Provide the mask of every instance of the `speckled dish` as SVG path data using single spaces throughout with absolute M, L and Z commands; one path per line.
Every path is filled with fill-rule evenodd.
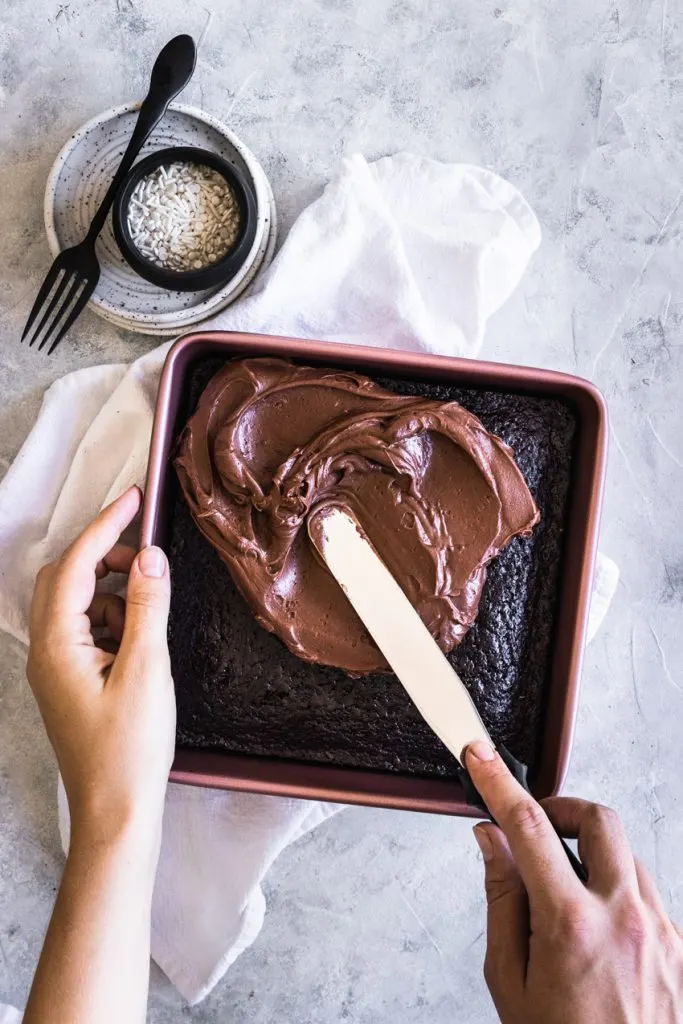
M 240 271 L 224 285 L 197 292 L 166 291 L 144 280 L 123 260 L 114 237 L 110 217 L 98 239 L 96 249 L 101 268 L 101 277 L 90 303 L 94 310 L 119 327 L 148 334 L 173 335 L 214 315 L 240 296 L 272 258 L 276 237 L 276 214 L 272 190 L 263 170 L 251 151 L 219 120 L 197 109 L 174 103 L 141 151 L 140 158 L 160 149 L 177 146 L 193 146 L 216 152 L 236 166 L 252 183 L 257 205 L 257 226 L 254 241 Z M 44 206 L 45 223 L 49 246 L 54 257 L 65 248 L 81 241 L 114 173 L 134 126 L 139 104 L 131 103 L 107 111 L 83 125 L 67 142 L 56 159 L 47 181 Z

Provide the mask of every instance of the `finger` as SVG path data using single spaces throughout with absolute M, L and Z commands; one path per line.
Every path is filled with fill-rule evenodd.
M 532 909 L 535 904 L 547 907 L 556 904 L 560 893 L 564 898 L 579 897 L 584 890 L 571 867 L 556 832 L 542 808 L 513 777 L 498 754 L 486 743 L 480 741 L 471 745 L 466 752 L 466 765 L 475 786 L 505 835 L 527 891 Z
M 131 487 L 104 509 L 70 546 L 63 557 L 62 562 L 73 561 L 80 563 L 84 561 L 94 568 L 112 549 L 118 541 L 121 534 L 130 523 L 139 510 L 141 502 L 141 490 L 137 487 Z
M 115 546 L 122 532 L 138 512 L 141 500 L 141 492 L 135 487 L 125 492 L 114 502 L 103 510 L 67 550 L 58 565 L 54 582 L 54 598 L 53 607 L 58 617 L 63 619 L 85 612 L 93 599 L 97 567 Z
M 136 549 L 128 545 L 116 543 L 112 548 L 96 566 L 95 573 L 97 580 L 102 579 L 110 573 L 128 574 L 136 554 Z
M 617 889 L 627 888 L 637 894 L 638 884 L 634 858 L 623 826 L 616 812 L 609 808 L 577 798 L 550 798 L 543 802 L 544 809 L 563 836 L 578 838 L 579 855 L 589 873 L 588 888 L 597 893 L 608 895 Z
M 528 898 L 518 869 L 504 835 L 495 825 L 476 825 L 473 832 L 484 858 L 487 905 L 487 947 L 485 965 L 485 977 L 496 1004 L 510 1006 L 522 995 L 529 954 L 529 911 Z
M 119 650 L 119 644 L 111 638 L 101 638 L 95 642 L 95 646 L 100 650 L 108 654 L 116 656 Z
M 667 912 L 655 883 L 644 865 L 637 859 L 634 860 L 638 887 L 642 900 L 653 912 L 658 917 L 662 917 L 669 921 Z M 672 926 L 677 931 L 676 927 L 672 922 Z
M 86 613 L 90 622 L 91 628 L 99 628 L 104 627 L 108 629 L 112 637 L 117 643 L 121 643 L 125 621 L 125 601 L 117 595 L 105 593 L 98 593 L 94 597 L 92 602 Z
M 163 551 L 156 547 L 149 547 L 139 553 L 131 568 L 126 597 L 126 613 L 121 650 L 122 656 L 139 658 L 144 662 L 149 657 L 156 659 L 162 654 L 167 655 L 167 626 L 170 598 L 170 578 L 167 559 Z
M 56 569 L 56 563 L 46 563 L 38 572 L 36 576 L 32 598 L 29 619 L 29 631 L 32 636 L 37 624 L 43 620 Z
M 634 858 L 639 891 L 641 899 L 651 912 L 655 920 L 659 935 L 670 943 L 674 943 L 676 948 L 680 950 L 680 945 L 683 941 L 683 931 L 670 918 L 659 891 L 649 872 L 638 859 Z

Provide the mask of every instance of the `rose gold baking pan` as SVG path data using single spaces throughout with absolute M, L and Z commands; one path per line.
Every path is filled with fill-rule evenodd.
M 190 334 L 178 340 L 169 352 L 161 378 L 153 430 L 142 523 L 141 544 L 166 546 L 169 534 L 169 504 L 174 472 L 171 462 L 172 451 L 186 414 L 183 399 L 192 365 L 209 357 L 281 356 L 310 364 L 452 385 L 559 398 L 572 407 L 578 427 L 574 447 L 553 650 L 546 687 L 544 716 L 537 763 L 530 785 L 539 799 L 559 792 L 567 770 L 572 743 L 597 541 L 606 455 L 607 418 L 604 399 L 586 380 L 545 370 L 371 348 L 256 335 L 210 332 Z M 259 793 L 470 816 L 460 784 L 454 780 L 227 753 L 177 749 L 171 781 Z

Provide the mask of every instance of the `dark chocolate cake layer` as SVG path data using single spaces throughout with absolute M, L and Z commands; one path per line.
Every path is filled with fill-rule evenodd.
M 174 487 L 169 553 L 173 584 L 169 637 L 178 708 L 178 747 L 208 749 L 434 776 L 452 775 L 457 763 L 424 722 L 393 675 L 376 673 L 354 680 L 340 670 L 306 664 L 256 622 L 215 550 L 196 528 L 179 488 Z M 376 377 L 377 383 L 398 393 L 460 402 L 514 449 L 517 462 L 540 509 L 542 519 L 529 539 L 516 539 L 490 566 L 477 621 L 449 658 L 470 690 L 492 735 L 532 767 L 535 761 L 543 712 L 545 682 L 549 668 L 575 424 L 572 408 L 560 400 Z M 205 386 L 225 361 L 210 358 L 195 366 L 189 377 L 189 416 Z

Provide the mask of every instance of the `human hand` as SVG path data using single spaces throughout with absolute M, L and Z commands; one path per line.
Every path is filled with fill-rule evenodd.
M 141 493 L 133 487 L 105 509 L 58 560 L 44 567 L 38 575 L 30 615 L 30 642 L 27 675 L 57 757 L 69 803 L 73 836 L 80 830 L 98 842 L 113 840 L 132 829 L 158 843 L 165 790 L 173 755 L 175 731 L 175 700 L 166 635 L 170 593 L 168 562 L 160 548 L 148 548 L 136 555 L 134 550 L 119 543 L 119 537 L 140 509 Z M 109 573 L 128 573 L 127 599 L 95 591 L 97 582 Z M 112 640 L 98 644 L 91 631 L 96 627 L 107 627 Z
M 670 1024 L 683 1020 L 683 943 L 680 932 L 669 920 L 652 879 L 634 858 L 617 814 L 609 809 L 579 799 L 555 798 L 543 802 L 543 808 L 517 784 L 497 754 L 485 743 L 475 743 L 467 750 L 466 763 L 474 784 L 501 827 L 480 823 L 474 831 L 485 861 L 488 914 L 485 976 L 502 1024 Z M 578 838 L 580 856 L 590 876 L 585 887 L 574 874 L 551 822 L 566 836 Z

